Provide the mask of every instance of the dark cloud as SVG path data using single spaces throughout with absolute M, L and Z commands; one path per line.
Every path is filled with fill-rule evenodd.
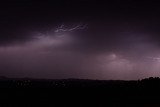
M 79 0 L 75 2 L 74 0 L 64 1 L 55 1 L 47 0 L 43 1 L 31 0 L 16 0 L 14 1 L 9 0 L 2 2 L 0 9 L 0 71 L 0 75 L 15 77 L 25 77 L 48 78 L 80 78 L 103 79 L 137 79 L 152 76 L 160 76 L 159 69 L 159 51 L 160 47 L 159 42 L 160 41 L 159 32 L 160 17 L 159 12 L 160 9 L 156 1 L 151 1 L 125 0 L 121 1 L 117 0 L 107 1 L 109 2 L 99 1 Z M 88 25 L 82 29 L 68 30 L 80 25 L 83 26 Z M 61 29 L 60 32 L 55 32 L 57 29 Z

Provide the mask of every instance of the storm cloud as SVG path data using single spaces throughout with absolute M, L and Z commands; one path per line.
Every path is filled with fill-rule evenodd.
M 68 2 L 62 1 L 58 2 L 46 1 L 40 2 L 27 0 L 22 2 L 17 0 L 16 2 L 4 2 L 4 6 L 1 7 L 0 44 L 0 75 L 11 77 L 21 77 L 44 78 L 62 78 L 74 78 L 97 79 L 139 79 L 151 76 L 160 76 L 160 50 L 159 39 L 160 41 L 159 32 L 159 20 L 160 16 L 158 14 L 159 7 L 155 6 L 155 2 L 150 3 L 146 2 L 145 4 L 141 5 L 143 2 L 125 0 L 120 3 L 116 0 L 115 2 L 101 3 L 97 1 L 80 1 L 76 4 L 73 0 Z M 148 5 L 151 5 L 150 12 L 148 8 Z

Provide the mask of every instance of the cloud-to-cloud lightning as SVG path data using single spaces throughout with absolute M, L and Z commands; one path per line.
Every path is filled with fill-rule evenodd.
M 80 24 L 71 28 L 66 28 L 64 24 L 63 24 L 55 30 L 55 33 L 64 32 L 68 32 L 80 29 L 84 29 L 88 26 L 86 25 L 84 25 Z

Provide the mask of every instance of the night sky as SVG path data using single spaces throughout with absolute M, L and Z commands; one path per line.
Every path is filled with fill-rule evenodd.
M 25 77 L 38 78 L 64 79 L 69 78 L 94 79 L 107 79 L 105 80 L 114 79 L 127 80 L 140 79 L 152 76 L 160 76 L 160 3 L 155 0 L 107 0 L 105 1 L 95 0 L 32 0 L 5 0 L 0 2 L 0 76 L 21 78 Z

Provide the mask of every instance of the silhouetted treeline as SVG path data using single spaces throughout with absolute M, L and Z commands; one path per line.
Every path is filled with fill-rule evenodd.
M 119 80 L 99 80 L 77 79 L 46 79 L 18 78 L 7 78 L 2 76 L 1 78 L 0 76 L 0 107 L 2 106 L 17 107 L 19 106 L 24 107 L 36 107 L 40 106 L 51 107 L 69 107 L 71 106 L 90 107 L 94 106 L 99 107 L 107 106 L 105 107 L 120 107 L 118 106 L 127 107 L 160 107 L 160 101 L 159 103 L 160 93 L 160 78 L 156 77 L 152 77 L 140 80 L 127 81 Z
M 23 78 L 8 78 L 1 76 L 0 79 L 0 88 L 97 88 L 108 89 L 113 88 L 111 89 L 117 88 L 121 89 L 122 88 L 132 88 L 130 89 L 136 88 L 134 89 L 141 88 L 154 88 L 152 87 L 160 88 L 160 78 L 158 77 L 153 77 L 147 78 L 140 80 L 132 80 L 128 81 L 122 80 L 98 80 L 80 79 L 41 79 Z

